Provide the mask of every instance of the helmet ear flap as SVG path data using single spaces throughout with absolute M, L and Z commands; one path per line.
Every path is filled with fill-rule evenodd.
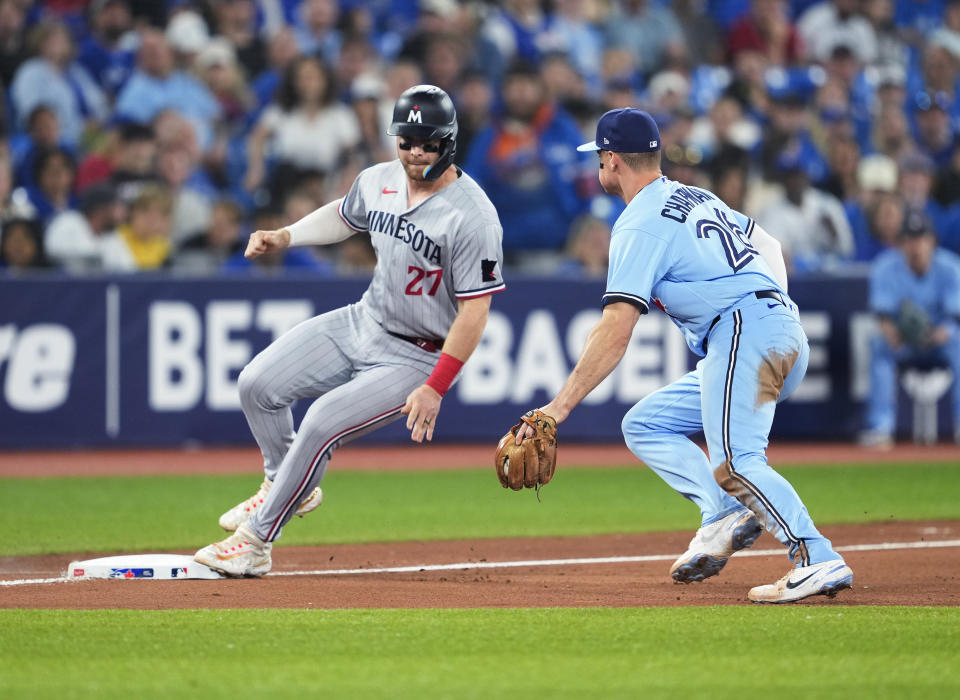
M 455 137 L 446 137 L 441 140 L 441 145 L 439 155 L 437 161 L 425 169 L 423 175 L 425 180 L 430 181 L 436 181 L 453 163 L 456 152 L 456 141 Z

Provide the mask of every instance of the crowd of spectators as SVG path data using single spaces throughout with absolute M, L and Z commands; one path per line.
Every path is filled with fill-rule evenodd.
M 45 267 L 78 274 L 164 269 L 183 274 L 270 272 L 294 266 L 323 275 L 362 274 L 374 264 L 372 247 L 359 236 L 329 250 L 298 250 L 251 264 L 241 254 L 249 230 L 282 226 L 344 193 L 360 168 L 396 156 L 392 139 L 384 134 L 395 98 L 413 83 L 435 83 L 453 96 L 461 120 L 456 162 L 489 193 L 502 219 L 507 264 L 522 271 L 602 278 L 609 228 L 624 205 L 599 191 L 595 155 L 577 153 L 574 146 L 592 138 L 596 118 L 608 109 L 634 105 L 653 113 L 662 131 L 664 174 L 685 183 L 709 188 L 779 238 L 793 272 L 831 272 L 870 261 L 894 244 L 911 212 L 926 214 L 943 248 L 960 251 L 960 0 L 529 0 L 339 0 L 0 0 L 0 76 L 5 90 L 0 110 L 0 265 L 9 271 Z

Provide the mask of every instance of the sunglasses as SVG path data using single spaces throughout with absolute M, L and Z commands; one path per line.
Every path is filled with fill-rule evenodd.
M 398 148 L 402 150 L 408 151 L 415 145 L 419 146 L 425 153 L 438 153 L 440 149 L 440 145 L 432 142 L 416 141 L 405 141 L 401 140 L 398 144 Z

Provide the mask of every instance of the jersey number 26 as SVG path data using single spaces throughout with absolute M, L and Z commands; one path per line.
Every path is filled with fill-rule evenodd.
M 753 259 L 755 255 L 759 255 L 758 251 L 752 246 L 737 222 L 727 217 L 726 213 L 718 209 L 713 209 L 719 220 L 702 219 L 697 222 L 696 229 L 698 238 L 710 238 L 709 233 L 717 233 L 721 242 L 728 262 L 734 272 L 739 271 Z

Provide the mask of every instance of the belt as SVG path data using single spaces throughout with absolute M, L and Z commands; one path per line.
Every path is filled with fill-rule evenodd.
M 771 299 L 776 301 L 786 307 L 787 305 L 782 296 L 778 291 L 772 290 L 763 290 L 754 292 L 755 297 L 758 299 Z M 702 344 L 704 353 L 707 351 L 707 338 L 710 332 L 719 321 L 722 314 L 718 314 L 711 322 Z
M 775 300 L 784 306 L 788 306 L 780 293 L 774 290 L 764 290 L 762 291 L 758 291 L 754 293 L 757 299 L 771 299 Z
M 386 331 L 389 335 L 413 344 L 428 352 L 433 353 L 441 350 L 445 342 L 445 339 L 430 339 L 413 337 L 389 331 Z

